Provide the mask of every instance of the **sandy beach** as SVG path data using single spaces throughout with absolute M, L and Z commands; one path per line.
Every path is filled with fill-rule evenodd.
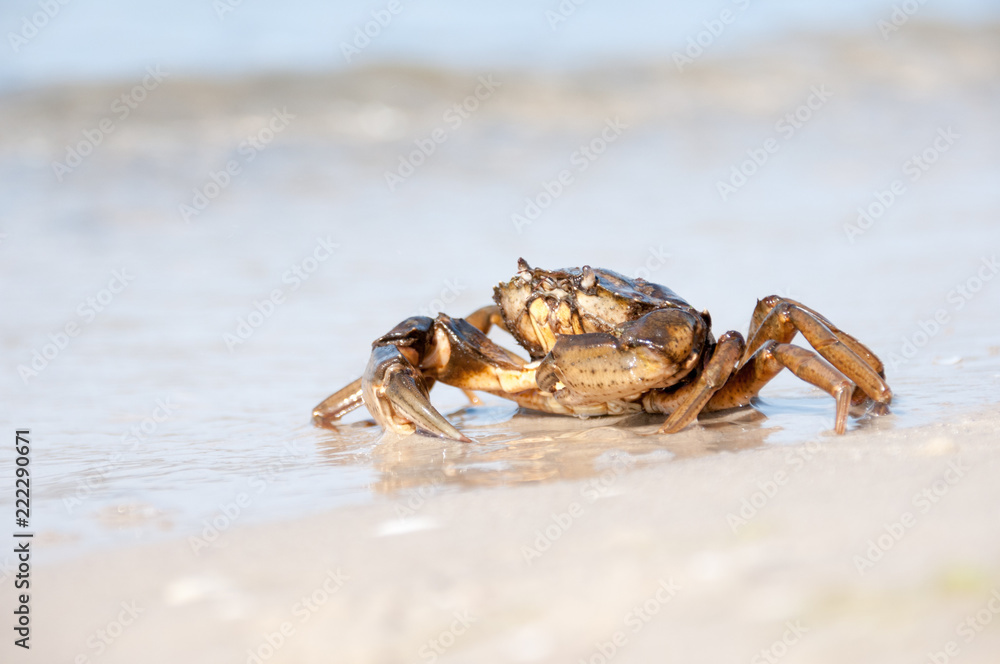
M 694 661 L 885 662 L 921 662 L 950 646 L 962 662 L 992 662 L 1000 645 L 997 622 L 1000 540 L 991 515 L 998 503 L 996 431 L 999 412 L 995 409 L 916 429 L 859 433 L 737 453 L 704 451 L 702 456 L 640 469 L 629 467 L 629 441 L 595 467 L 592 478 L 454 492 L 408 490 L 378 504 L 246 528 L 238 522 L 217 533 L 210 529 L 158 545 L 105 552 L 44 569 L 45 597 L 37 606 L 39 658 L 57 661 L 159 662 L 278 662 L 602 662 Z M 92 645 L 122 612 L 122 602 L 139 613 L 98 659 Z

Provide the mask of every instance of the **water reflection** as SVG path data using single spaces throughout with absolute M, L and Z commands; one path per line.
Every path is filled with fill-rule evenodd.
M 388 495 L 429 485 L 460 489 L 544 481 L 589 479 L 606 471 L 612 464 L 625 458 L 627 467 L 646 467 L 676 459 L 762 447 L 777 428 L 761 426 L 767 417 L 753 408 L 717 416 L 672 436 L 653 435 L 662 423 L 663 416 L 642 414 L 585 419 L 544 414 L 504 405 L 463 408 L 448 417 L 477 442 L 471 445 L 422 435 L 400 436 L 386 432 L 366 421 L 318 431 L 320 455 L 328 463 L 341 466 L 368 465 L 378 473 L 378 479 L 369 487 L 373 493 Z

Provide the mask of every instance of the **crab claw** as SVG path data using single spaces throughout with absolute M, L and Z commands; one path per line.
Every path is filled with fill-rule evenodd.
M 393 344 L 374 348 L 367 368 L 362 379 L 362 394 L 365 405 L 383 428 L 405 434 L 411 433 L 416 429 L 438 436 L 462 442 L 472 442 L 441 415 L 431 404 L 422 378 L 401 350 Z

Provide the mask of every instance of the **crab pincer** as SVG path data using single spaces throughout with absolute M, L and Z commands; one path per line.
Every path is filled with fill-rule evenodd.
M 471 442 L 432 406 L 428 397 L 430 389 L 438 381 L 458 387 L 469 393 L 474 390 L 534 402 L 540 398 L 535 376 L 538 363 L 529 363 L 490 340 L 485 332 L 499 320 L 495 307 L 485 307 L 465 320 L 441 314 L 434 318 L 419 316 L 408 318 L 373 343 L 369 362 L 362 378 L 325 400 L 313 410 L 314 421 L 321 426 L 327 426 L 363 403 L 376 421 L 385 429 L 404 434 L 417 430 L 462 442 Z
M 374 348 L 362 380 L 362 392 L 364 403 L 376 421 L 386 429 L 402 434 L 412 433 L 417 429 L 438 436 L 464 442 L 473 442 L 460 432 L 431 405 L 425 381 L 404 354 L 404 350 L 394 345 L 382 345 Z

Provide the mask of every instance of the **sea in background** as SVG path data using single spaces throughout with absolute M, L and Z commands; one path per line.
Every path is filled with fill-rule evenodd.
M 951 2 L 846 0 L 842 2 L 806 3 L 729 0 L 702 2 L 631 0 L 613 3 L 584 0 L 485 2 L 481 1 L 424 3 L 396 0 L 390 13 L 389 0 L 359 2 L 303 0 L 267 4 L 258 0 L 148 0 L 138 3 L 125 0 L 55 1 L 46 17 L 42 0 L 11 0 L 0 6 L 0 29 L 9 46 L 0 62 L 0 88 L 12 88 L 101 80 L 128 80 L 155 63 L 177 76 L 233 76 L 280 72 L 318 72 L 375 64 L 417 64 L 448 69 L 483 68 L 580 69 L 667 60 L 707 28 L 716 33 L 700 39 L 708 56 L 739 53 L 796 35 L 819 33 L 858 34 L 877 40 L 897 32 L 894 28 L 913 22 L 975 26 L 997 21 L 1000 4 L 994 0 L 955 0 Z M 386 24 L 367 28 L 374 37 L 358 53 L 346 58 L 343 44 L 352 45 L 373 17 Z
M 578 421 L 520 413 L 500 399 L 466 410 L 460 392 L 436 387 L 434 401 L 479 443 L 463 447 L 423 437 L 387 441 L 362 423 L 327 432 L 310 426 L 310 409 L 364 368 L 370 342 L 406 316 L 443 310 L 460 316 L 488 302 L 494 283 L 512 276 L 518 256 L 545 268 L 589 263 L 665 284 L 713 316 L 715 331 L 746 330 L 755 299 L 774 292 L 804 301 L 871 346 L 885 360 L 897 397 L 893 417 L 852 422 L 852 429 L 922 426 L 996 402 L 1000 378 L 995 256 L 1000 245 L 1000 129 L 1000 7 L 994 2 L 927 3 L 885 35 L 877 22 L 893 20 L 893 3 L 846 2 L 806 8 L 785 3 L 583 3 L 564 16 L 558 3 L 408 3 L 348 62 L 343 49 L 386 3 L 265 3 L 157 2 L 77 2 L 67 4 L 17 50 L 9 38 L 40 10 L 37 2 L 5 2 L 0 21 L 8 41 L 0 67 L 0 270 L 5 314 L 0 320 L 0 418 L 6 431 L 29 426 L 33 443 L 33 515 L 42 561 L 150 539 L 199 535 L 244 494 L 238 524 L 280 521 L 344 505 L 461 489 L 593 476 L 623 453 L 644 465 L 765 445 L 794 444 L 831 435 L 833 400 L 786 374 L 763 392 L 763 418 L 717 423 L 668 438 L 635 436 L 656 429 L 653 419 Z M 699 38 L 707 45 L 688 62 L 674 58 Z M 12 510 L 13 487 L 2 485 L 0 506 Z

